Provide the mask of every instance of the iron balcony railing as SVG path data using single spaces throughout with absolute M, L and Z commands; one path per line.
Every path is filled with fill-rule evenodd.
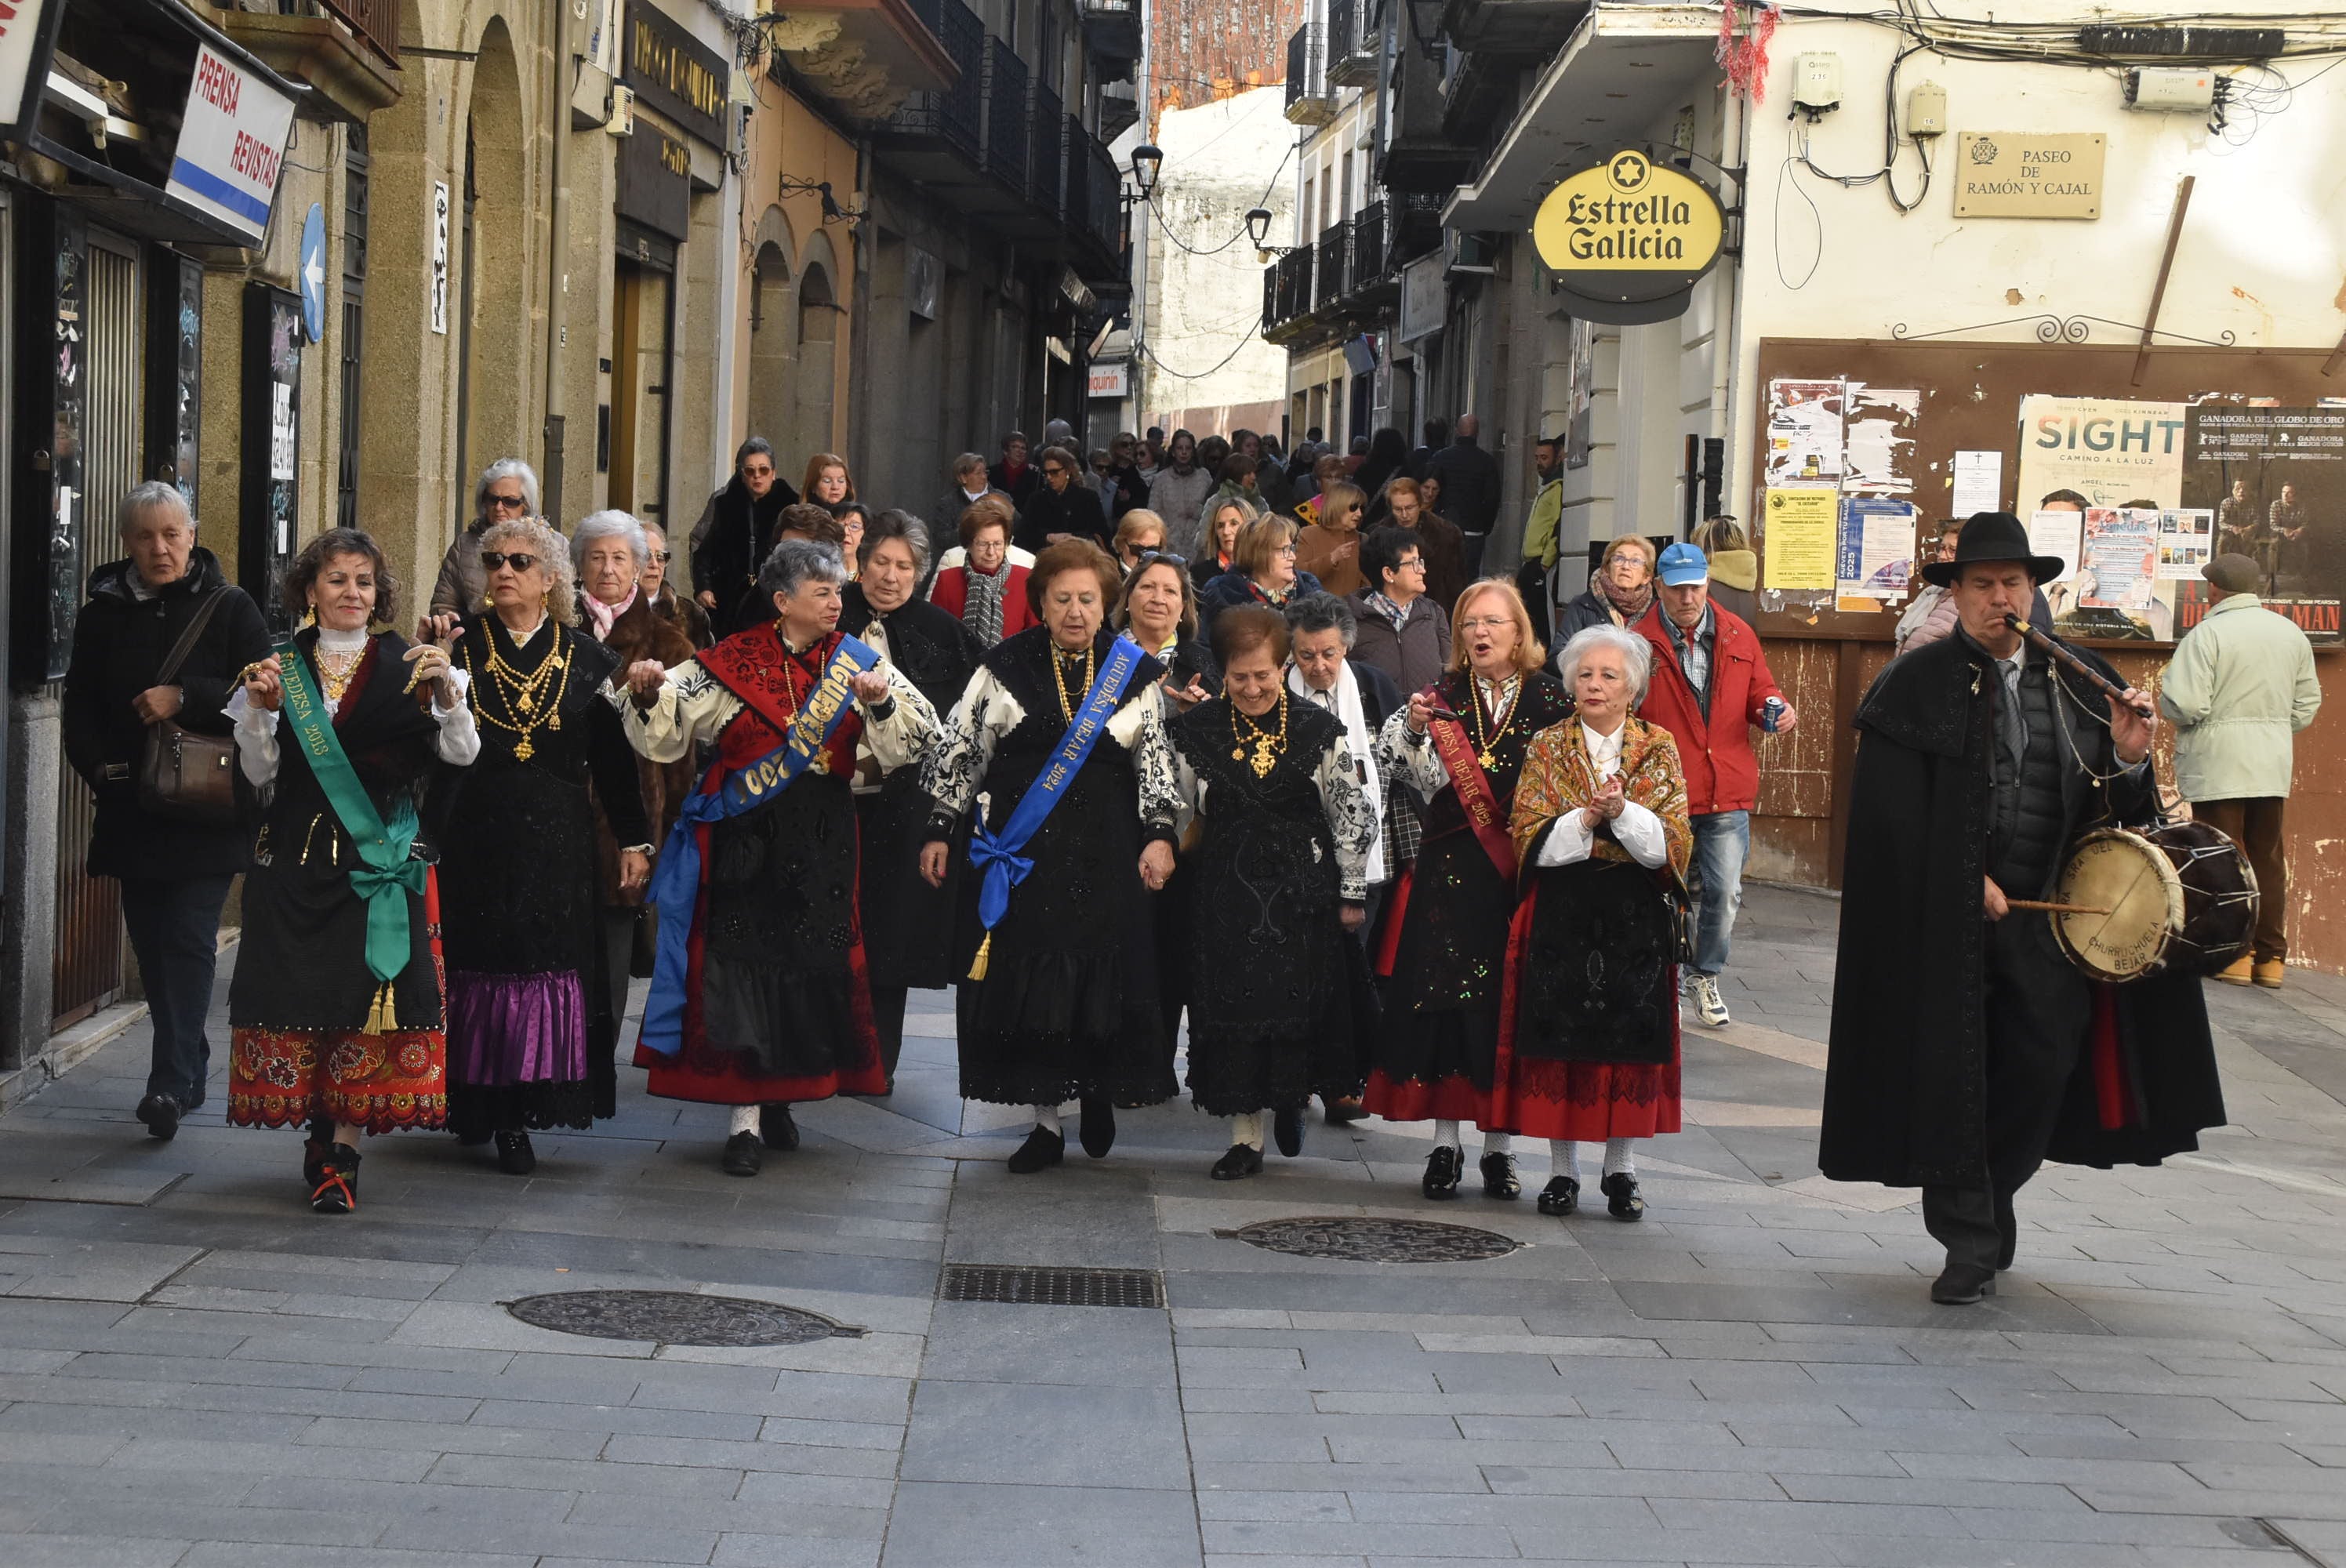
M 1352 220 L 1350 270 L 1346 291 L 1356 292 L 1385 278 L 1388 270 L 1387 209 L 1383 202 L 1374 202 L 1362 209 Z
M 1056 91 L 1038 78 L 1033 86 L 1029 112 L 1032 143 L 1029 163 L 1029 196 L 1035 205 L 1056 219 L 1064 209 L 1065 117 L 1063 102 Z
M 1332 117 L 1334 105 L 1327 86 L 1325 36 L 1321 24 L 1309 20 L 1291 36 L 1288 43 L 1285 89 L 1285 116 L 1290 122 L 1302 125 L 1322 125 Z
M 917 7 L 959 72 L 954 85 L 944 91 L 916 91 L 883 123 L 882 136 L 898 138 L 933 138 L 944 142 L 974 163 L 981 159 L 984 114 L 983 62 L 986 36 L 983 21 L 961 0 L 922 0 Z
M 1350 239 L 1350 224 L 1340 220 L 1322 230 L 1316 243 L 1317 264 L 1312 300 L 1314 309 L 1333 305 L 1346 291 L 1345 270 Z
M 398 66 L 402 0 L 315 0 L 317 9 L 341 21 L 362 42 L 391 66 Z M 297 13 L 303 9 L 300 0 L 295 0 L 284 8 Z
M 1277 319 L 1282 322 L 1308 313 L 1313 309 L 1312 288 L 1315 257 L 1312 248 L 1301 246 L 1274 262 L 1276 310 Z
M 985 39 L 983 69 L 984 104 L 984 157 L 987 172 L 1015 190 L 1026 191 L 1029 143 L 1027 115 L 1028 75 L 1026 65 L 1005 40 L 990 36 Z
M 1125 251 L 1124 215 L 1120 199 L 1121 178 L 1114 158 L 1097 139 L 1087 132 L 1083 134 L 1088 229 L 1095 239 L 1111 257 Z

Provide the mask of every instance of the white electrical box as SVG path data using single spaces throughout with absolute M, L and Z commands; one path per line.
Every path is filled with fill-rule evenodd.
M 633 88 L 616 83 L 610 87 L 609 113 L 604 128 L 612 136 L 632 136 L 635 128 L 635 94 Z
M 2127 72 L 2123 82 L 2127 107 L 2141 111 L 2202 113 L 2212 107 L 2215 93 L 2215 72 L 2209 68 L 2178 67 L 2153 67 Z
M 1840 107 L 1842 98 L 1841 63 L 1837 54 L 1828 52 L 1807 52 L 1795 56 L 1791 97 L 1794 106 L 1815 116 Z
M 1905 130 L 1908 137 L 1919 140 L 1943 135 L 1946 131 L 1947 111 L 1947 91 L 1936 83 L 1926 81 L 1918 84 L 1911 90 L 1908 102 Z

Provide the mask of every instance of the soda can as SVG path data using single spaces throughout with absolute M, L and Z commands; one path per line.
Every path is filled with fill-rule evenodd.
M 1760 727 L 1764 733 L 1776 734 L 1781 717 L 1788 706 L 1780 697 L 1771 697 L 1764 702 Z

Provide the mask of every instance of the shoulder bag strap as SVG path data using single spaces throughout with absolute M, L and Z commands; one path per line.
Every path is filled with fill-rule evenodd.
M 226 585 L 214 590 L 202 601 L 158 671 L 155 685 L 167 686 L 174 684 L 180 668 L 192 651 L 228 590 Z

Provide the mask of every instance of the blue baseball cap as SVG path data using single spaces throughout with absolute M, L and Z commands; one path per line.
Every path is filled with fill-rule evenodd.
M 1661 552 L 1657 565 L 1658 577 L 1663 585 L 1675 587 L 1705 581 L 1708 576 L 1708 561 L 1702 550 L 1688 543 L 1678 543 L 1669 545 Z

